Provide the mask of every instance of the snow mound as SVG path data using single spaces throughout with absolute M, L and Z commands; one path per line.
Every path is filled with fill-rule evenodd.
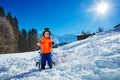
M 3 80 L 120 80 L 120 38 L 120 34 L 117 30 L 117 32 L 111 31 L 113 32 L 105 32 L 98 34 L 95 35 L 85 40 L 79 41 L 74 42 L 58 48 L 53 50 L 54 52 L 53 57 L 56 61 L 56 66 L 52 69 L 50 69 L 44 70 L 40 72 L 36 66 L 35 68 L 35 64 L 39 59 L 39 55 L 37 51 L 33 52 L 24 53 L 10 54 L 4 54 L 0 55 L 0 79 Z

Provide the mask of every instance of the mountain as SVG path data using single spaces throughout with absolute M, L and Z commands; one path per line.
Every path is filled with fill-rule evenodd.
M 68 43 L 71 42 L 77 41 L 77 38 L 75 34 L 65 34 L 67 35 L 59 36 L 58 37 L 59 43 L 66 42 Z
M 62 36 L 58 36 L 58 35 L 52 33 L 51 36 L 51 37 L 55 43 L 55 44 L 68 43 L 73 42 L 77 40 L 77 38 L 75 34 L 67 34 Z M 39 37 L 42 37 L 42 33 L 41 34 L 40 32 Z
M 53 58 L 56 62 L 56 66 L 52 69 L 47 69 L 40 72 L 36 66 L 35 68 L 35 64 L 39 59 L 39 55 L 37 51 L 33 52 L 22 53 L 10 54 L 4 54 L 0 55 L 0 79 L 3 80 L 120 80 L 120 37 L 120 31 L 114 31 L 115 29 L 111 30 L 113 31 L 107 32 L 97 33 L 97 34 L 86 39 L 81 41 L 76 41 L 63 46 L 55 49 L 53 49 L 54 55 L 53 53 Z M 48 68 L 48 66 L 45 67 Z

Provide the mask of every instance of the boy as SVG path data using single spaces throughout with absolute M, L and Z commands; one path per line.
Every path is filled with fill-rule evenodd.
M 40 53 L 42 54 L 40 54 L 41 60 L 40 58 L 41 69 L 44 70 L 46 65 L 46 60 L 48 63 L 48 65 L 50 69 L 51 69 L 53 65 L 52 64 L 52 57 L 51 53 L 52 49 L 52 39 L 50 37 L 51 31 L 50 33 L 49 28 L 45 28 L 43 34 L 42 38 L 39 38 L 37 43 L 38 44 L 36 45 L 41 47 Z

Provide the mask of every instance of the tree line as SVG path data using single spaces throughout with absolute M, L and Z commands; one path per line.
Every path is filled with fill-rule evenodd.
M 20 32 L 19 28 L 18 21 L 15 15 L 14 18 L 10 12 L 6 13 L 8 14 L 6 15 L 4 10 L 3 7 L 0 7 L 0 54 L 3 53 L 10 53 L 21 52 L 32 51 L 36 50 L 37 35 L 37 31 L 36 29 L 32 29 L 27 32 L 25 29 L 22 29 Z

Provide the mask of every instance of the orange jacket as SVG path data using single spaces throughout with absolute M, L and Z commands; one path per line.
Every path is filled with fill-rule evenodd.
M 38 39 L 37 45 L 41 47 L 41 53 L 44 54 L 50 53 L 52 49 L 52 39 L 50 38 L 45 38 L 43 35 L 43 37 Z

